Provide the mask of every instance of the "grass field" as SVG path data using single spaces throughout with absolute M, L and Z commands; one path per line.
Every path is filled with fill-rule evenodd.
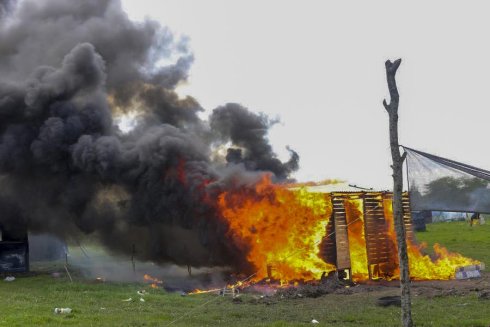
M 43 325 L 60 326 L 220 326 L 310 326 L 312 318 L 318 320 L 321 326 L 397 326 L 399 319 L 399 307 L 380 308 L 375 303 L 378 296 L 397 294 L 397 289 L 391 288 L 381 292 L 365 292 L 346 295 L 337 294 L 327 295 L 319 298 L 283 299 L 274 298 L 265 300 L 249 294 L 243 294 L 238 303 L 229 297 L 221 297 L 209 294 L 185 296 L 175 293 L 167 293 L 159 289 L 152 289 L 143 284 L 123 283 L 96 283 L 77 276 L 72 284 L 66 277 L 54 278 L 47 273 L 51 268 L 42 267 L 45 272 L 32 276 L 18 276 L 14 282 L 0 282 L 0 326 L 39 326 Z M 462 296 L 443 296 L 430 298 L 422 296 L 413 297 L 413 316 L 417 326 L 490 326 L 490 300 L 479 300 L 475 291 Z M 429 224 L 427 232 L 419 233 L 417 238 L 431 244 L 436 241 L 455 251 L 490 263 L 490 224 L 471 228 L 462 222 Z M 66 315 L 55 315 L 52 310 L 56 307 L 73 307 L 73 313 Z M 149 293 L 144 296 L 145 302 L 141 302 L 136 291 L 144 288 Z M 133 301 L 123 302 L 131 297 Z

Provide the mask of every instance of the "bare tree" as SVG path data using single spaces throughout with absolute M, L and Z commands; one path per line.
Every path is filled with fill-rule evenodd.
M 411 314 L 411 302 L 410 279 L 407 250 L 406 233 L 403 218 L 402 196 L 403 184 L 402 166 L 405 156 L 400 155 L 398 139 L 398 115 L 399 95 L 395 78 L 397 70 L 401 63 L 401 58 L 393 62 L 389 60 L 385 62 L 387 81 L 391 100 L 389 104 L 383 99 L 383 104 L 389 116 L 389 125 L 390 143 L 392 159 L 393 179 L 394 184 L 393 191 L 393 211 L 396 234 L 397 238 L 400 275 L 401 299 L 401 318 L 402 326 L 409 327 L 413 325 Z

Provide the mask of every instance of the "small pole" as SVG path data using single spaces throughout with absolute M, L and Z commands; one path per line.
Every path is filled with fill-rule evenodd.
M 73 283 L 73 280 L 69 271 L 67 267 L 68 267 L 68 252 L 69 251 L 65 250 L 65 261 L 64 268 L 69 278 L 71 283 Z
M 73 283 L 73 280 L 69 271 L 66 265 L 64 267 L 67 274 L 69 278 L 71 283 Z

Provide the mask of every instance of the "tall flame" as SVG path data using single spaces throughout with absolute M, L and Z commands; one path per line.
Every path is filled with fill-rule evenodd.
M 229 226 L 228 234 L 238 247 L 247 254 L 247 260 L 257 273 L 252 277 L 255 281 L 267 278 L 273 278 L 284 283 L 300 280 L 306 281 L 320 278 L 324 274 L 336 269 L 334 265 L 325 262 L 320 255 L 320 246 L 325 236 L 332 212 L 331 196 L 321 193 L 309 193 L 305 187 L 293 190 L 271 183 L 270 178 L 266 176 L 253 187 L 244 187 L 225 192 L 218 196 L 218 205 L 222 216 Z M 455 278 L 455 268 L 480 263 L 476 260 L 467 258 L 457 253 L 452 253 L 438 244 L 434 244 L 434 253 L 432 257 L 423 253 L 426 244 L 420 245 L 408 238 L 408 251 L 410 271 L 413 280 L 442 280 Z M 354 196 L 344 200 L 352 274 L 353 280 L 360 281 L 369 279 L 368 256 L 366 247 L 365 226 L 362 198 Z M 375 274 L 371 272 L 372 276 L 390 279 L 399 277 L 396 236 L 393 220 L 392 199 L 383 199 L 384 214 L 388 227 L 386 233 L 387 241 L 391 250 L 391 261 L 381 266 Z
M 229 224 L 229 233 L 243 249 L 248 249 L 248 261 L 256 270 L 255 280 L 272 277 L 283 282 L 295 280 L 310 280 L 320 278 L 323 272 L 328 272 L 334 270 L 334 266 L 323 261 L 319 256 L 319 246 L 326 232 L 332 209 L 330 202 L 324 194 L 310 193 L 304 189 L 292 190 L 272 184 L 269 177 L 265 176 L 253 189 L 243 189 L 222 193 L 219 197 L 219 206 L 222 214 Z
M 365 280 L 369 278 L 368 263 L 364 225 L 364 216 L 362 206 L 362 199 L 349 199 L 344 201 L 344 204 L 346 212 L 346 218 L 349 244 L 349 248 L 351 263 L 352 276 L 354 281 Z

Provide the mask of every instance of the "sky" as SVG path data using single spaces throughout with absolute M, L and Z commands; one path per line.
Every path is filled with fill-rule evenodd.
M 187 37 L 195 58 L 187 84 L 179 87 L 179 94 L 194 96 L 208 112 L 226 102 L 237 102 L 256 112 L 263 112 L 282 121 L 270 131 L 270 140 L 279 156 L 287 160 L 286 144 L 290 146 L 301 156 L 300 169 L 294 176 L 298 181 L 317 181 L 334 178 L 362 186 L 388 189 L 392 186 L 388 129 L 388 116 L 381 102 L 388 95 L 384 64 L 387 59 L 403 58 L 396 77 L 400 94 L 399 122 L 400 144 L 490 170 L 489 136 L 490 114 L 490 34 L 489 5 L 484 1 L 351 1 L 306 0 L 302 1 L 268 0 L 206 0 L 123 0 L 124 8 L 132 19 L 139 20 L 149 17 L 162 23 L 178 35 Z

